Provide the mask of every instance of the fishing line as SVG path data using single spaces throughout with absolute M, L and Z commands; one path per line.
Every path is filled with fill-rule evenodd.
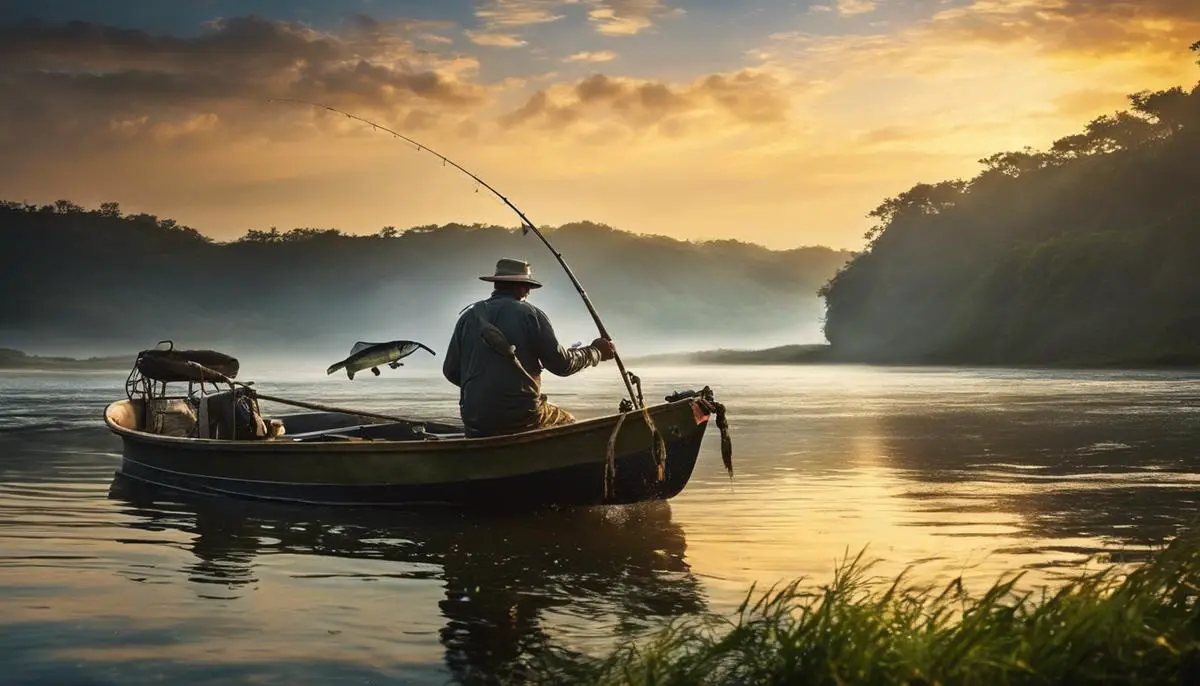
M 582 299 L 593 319 L 602 338 L 612 340 L 599 315 L 582 286 L 559 252 L 550 243 L 538 228 L 529 220 L 527 216 L 506 197 L 481 178 L 444 155 L 397 131 L 359 116 L 335 108 L 324 104 L 293 98 L 266 98 L 270 102 L 300 104 L 325 110 L 362 123 L 377 131 L 383 131 L 414 146 L 418 152 L 427 152 L 442 160 L 443 166 L 448 164 L 474 180 L 477 184 L 476 193 L 481 186 L 497 197 L 522 220 L 522 236 L 532 231 L 555 257 L 564 270 Z M 645 410 L 645 406 L 635 394 L 629 375 L 618 353 L 614 348 L 613 355 L 633 407 Z M 653 426 L 648 413 L 644 411 L 646 422 Z

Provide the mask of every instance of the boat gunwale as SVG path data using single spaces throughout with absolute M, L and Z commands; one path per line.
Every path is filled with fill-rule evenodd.
M 286 434 L 280 439 L 236 440 L 169 436 L 121 426 L 111 419 L 110 410 L 120 404 L 133 405 L 134 400 L 128 398 L 114 401 L 105 406 L 103 416 L 106 427 L 124 440 L 132 440 L 165 448 L 199 451 L 226 451 L 231 450 L 261 452 L 388 452 L 392 453 L 413 452 L 479 450 L 547 441 L 557 437 L 593 431 L 607 424 L 615 424 L 623 414 L 618 412 L 568 424 L 497 436 L 404 440 L 377 439 L 339 443 L 288 441 Z M 644 408 L 654 417 L 686 404 L 695 406 L 696 397 L 686 397 L 673 401 L 667 401 Z M 641 409 L 623 413 L 644 423 Z M 710 412 L 704 410 L 705 418 L 695 423 L 697 427 L 707 424 Z M 412 419 L 413 423 L 422 423 L 417 419 Z

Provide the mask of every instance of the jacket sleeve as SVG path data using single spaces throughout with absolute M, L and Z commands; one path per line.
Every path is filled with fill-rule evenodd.
M 548 318 L 540 309 L 533 308 L 532 332 L 534 345 L 539 359 L 546 370 L 560 377 L 570 376 L 587 367 L 597 366 L 600 362 L 600 351 L 592 346 L 588 346 L 574 349 L 565 349 L 559 342 Z
M 449 382 L 456 386 L 461 386 L 461 373 L 460 340 L 463 328 L 463 319 L 461 316 L 456 325 L 446 352 L 442 367 L 443 375 Z

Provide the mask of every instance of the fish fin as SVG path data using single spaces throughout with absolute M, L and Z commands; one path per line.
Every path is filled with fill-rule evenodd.
M 400 366 L 403 366 L 403 363 L 397 362 L 391 362 L 387 365 L 392 369 L 396 369 Z
M 354 376 L 354 372 L 351 368 L 346 368 L 346 371 L 348 379 L 353 380 Z
M 352 355 L 372 346 L 378 345 L 378 343 L 375 343 L 358 341 L 352 346 L 350 354 Z
M 375 376 L 380 376 L 381 373 L 378 367 L 373 367 L 372 366 L 371 371 Z

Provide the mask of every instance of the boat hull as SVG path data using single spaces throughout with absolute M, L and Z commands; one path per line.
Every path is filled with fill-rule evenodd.
M 148 433 L 135 429 L 136 401 L 117 401 L 106 410 L 106 425 L 124 441 L 120 473 L 137 481 L 190 492 L 285 502 L 343 506 L 402 507 L 443 506 L 496 509 L 533 509 L 619 504 L 669 499 L 681 492 L 692 475 L 709 418 L 703 406 L 690 398 L 648 408 L 668 450 L 661 481 L 651 450 L 651 434 L 640 412 L 626 414 L 613 444 L 615 473 L 606 484 L 607 446 L 620 414 L 510 436 L 432 440 L 369 440 L 339 443 L 307 443 L 283 439 L 246 441 L 182 438 Z

